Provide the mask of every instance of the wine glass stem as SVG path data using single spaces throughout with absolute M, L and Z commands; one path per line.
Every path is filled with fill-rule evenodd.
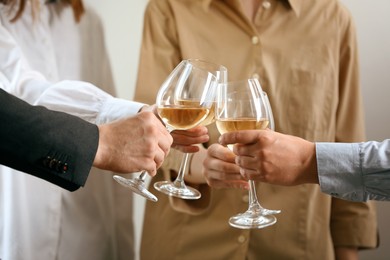
M 184 177 L 185 173 L 189 170 L 189 163 L 190 153 L 185 153 L 183 156 L 183 157 L 179 170 L 178 175 L 174 182 L 174 185 L 177 187 L 185 187 L 184 181 Z
M 248 211 L 254 212 L 258 212 L 262 211 L 262 208 L 259 202 L 257 197 L 255 184 L 256 183 L 252 180 L 247 181 L 249 182 L 249 206 Z
M 143 170 L 140 175 L 139 175 L 137 179 L 141 181 L 145 181 L 147 173 L 147 171 Z

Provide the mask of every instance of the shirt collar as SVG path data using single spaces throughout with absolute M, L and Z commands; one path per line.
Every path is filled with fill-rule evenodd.
M 302 0 L 279 0 L 285 2 L 290 6 L 297 16 L 301 15 L 300 14 L 302 4 Z M 234 1 L 238 2 L 240 0 L 202 0 L 203 2 L 203 7 L 207 10 L 208 10 L 211 4 L 211 2 L 216 1 Z
M 293 10 L 297 16 L 299 16 L 301 11 L 302 3 L 303 0 L 288 0 L 287 3 L 288 1 L 290 5 Z

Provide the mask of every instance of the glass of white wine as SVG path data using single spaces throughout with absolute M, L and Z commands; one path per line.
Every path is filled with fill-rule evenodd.
M 168 131 L 179 130 L 188 130 L 198 125 L 207 118 L 214 102 L 218 80 L 216 76 L 208 71 L 198 67 L 189 60 L 184 60 L 178 64 L 165 81 L 160 88 L 156 98 L 157 110 L 160 117 L 165 124 Z M 158 198 L 146 188 L 145 181 L 147 175 L 147 171 L 142 171 L 137 178 L 131 179 L 127 179 L 118 175 L 114 175 L 114 179 L 122 185 L 130 189 L 134 192 L 152 201 L 156 202 Z M 183 181 L 183 185 L 179 187 L 170 183 L 164 183 L 157 189 L 169 194 L 177 189 L 184 193 L 192 189 L 185 186 Z
M 186 130 L 198 125 L 203 125 L 205 126 L 214 122 L 214 110 L 216 89 L 219 82 L 226 82 L 227 78 L 227 71 L 225 67 L 209 62 L 197 59 L 190 59 L 185 61 L 192 67 L 192 71 L 180 87 L 169 84 L 161 88 L 157 96 L 156 102 L 159 115 L 167 126 L 173 129 Z M 163 181 L 157 182 L 153 185 L 157 190 L 168 195 L 184 199 L 200 199 L 201 193 L 196 189 L 185 185 L 184 176 L 187 172 L 189 168 L 189 162 L 190 154 L 185 152 L 176 178 L 173 182 L 169 181 Z M 217 82 L 209 82 L 205 81 L 205 75 L 213 75 Z M 207 115 L 201 118 L 198 113 L 207 110 Z
M 201 198 L 201 193 L 197 190 L 191 187 L 186 187 L 184 180 L 184 176 L 188 173 L 190 167 L 189 160 L 192 153 L 184 153 L 176 179 L 172 183 L 168 181 L 158 182 L 154 185 L 155 188 L 163 193 L 183 199 L 188 199 L 192 200 Z M 227 83 L 227 70 L 224 66 L 209 62 L 197 59 L 190 59 L 189 62 L 194 66 L 201 69 L 209 72 L 216 76 L 219 84 Z M 215 99 L 209 111 L 209 115 L 199 124 L 205 126 L 215 123 Z M 191 102 L 187 100 L 185 103 Z M 173 184 L 175 188 L 171 188 Z M 168 188 L 164 186 L 169 185 Z M 195 101 L 196 103 L 199 101 Z
M 216 107 L 216 123 L 218 130 L 221 134 L 229 132 L 244 130 L 265 129 L 270 126 L 270 121 L 273 125 L 272 111 L 257 79 L 246 80 L 230 82 L 220 85 L 218 89 Z M 280 210 L 271 210 L 263 208 L 258 201 L 254 181 L 249 180 L 249 206 L 246 212 L 235 215 L 229 219 L 229 224 L 234 227 L 243 229 L 262 228 L 275 224 L 277 220 L 273 214 L 280 213 Z M 229 149 L 233 149 L 233 145 L 229 145 Z

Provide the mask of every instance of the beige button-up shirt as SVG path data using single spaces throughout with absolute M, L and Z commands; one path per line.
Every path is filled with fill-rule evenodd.
M 363 141 L 364 130 L 355 29 L 350 13 L 336 0 L 272 0 L 262 1 L 252 23 L 244 13 L 238 0 L 150 0 L 146 10 L 138 80 L 135 98 L 139 101 L 153 104 L 159 87 L 169 73 L 182 59 L 198 58 L 227 66 L 229 81 L 254 77 L 259 78 L 263 89 L 268 93 L 274 114 L 277 131 L 298 136 L 315 141 Z M 203 197 L 197 201 L 187 201 L 169 198 L 156 192 L 159 198 L 159 203 L 147 203 L 141 250 L 141 259 L 334 259 L 334 247 L 340 246 L 363 247 L 371 248 L 377 246 L 376 214 L 372 203 L 353 203 L 337 199 L 321 193 L 318 185 L 302 185 L 295 187 L 282 187 L 259 183 L 257 187 L 260 203 L 267 208 L 282 210 L 275 225 L 259 230 L 241 230 L 230 227 L 227 222 L 230 216 L 247 209 L 247 192 L 239 190 L 213 190 L 204 185 L 200 187 Z M 160 173 L 152 182 L 168 177 L 170 170 L 177 171 L 182 155 L 172 150 Z M 213 125 L 210 129 L 210 142 L 216 142 L 219 135 Z

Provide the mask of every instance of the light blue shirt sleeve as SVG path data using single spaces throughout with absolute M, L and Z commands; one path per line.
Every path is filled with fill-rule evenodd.
M 317 163 L 320 187 L 323 192 L 338 198 L 356 201 L 379 200 L 390 200 L 390 139 L 382 142 L 377 142 L 373 141 L 361 143 L 316 143 L 316 147 Z

